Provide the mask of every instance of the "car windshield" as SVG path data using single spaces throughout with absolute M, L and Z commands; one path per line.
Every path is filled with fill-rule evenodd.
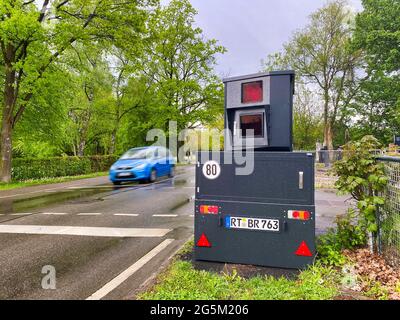
M 137 149 L 132 149 L 126 152 L 120 159 L 124 160 L 125 159 L 147 159 L 152 158 L 154 153 L 152 149 L 144 148 L 139 148 Z

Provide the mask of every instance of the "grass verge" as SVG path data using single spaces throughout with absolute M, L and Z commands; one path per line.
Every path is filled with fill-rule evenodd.
M 97 177 L 104 176 L 108 175 L 108 172 L 98 172 L 100 173 L 84 174 L 86 175 L 69 176 L 63 177 L 49 178 L 29 180 L 12 182 L 10 183 L 0 183 L 0 191 L 5 190 L 9 190 L 21 188 L 30 186 L 48 184 L 60 183 L 65 182 L 77 180 Z
M 175 259 L 167 270 L 159 275 L 155 285 L 146 292 L 142 293 L 138 298 L 144 300 L 325 300 L 332 299 L 339 293 L 340 273 L 333 268 L 324 266 L 318 263 L 306 270 L 300 273 L 299 277 L 295 280 L 289 280 L 283 277 L 278 279 L 268 276 L 263 277 L 259 276 L 248 279 L 242 278 L 235 270 L 230 274 L 222 273 L 222 274 L 210 272 L 202 270 L 195 270 L 190 262 L 181 260 L 180 257 L 186 252 L 191 251 L 194 242 L 190 242 L 185 246 L 183 250 Z

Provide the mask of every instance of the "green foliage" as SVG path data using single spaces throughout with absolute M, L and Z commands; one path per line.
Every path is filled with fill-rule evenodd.
M 158 105 L 157 111 L 157 117 L 153 119 L 155 127 L 164 129 L 169 120 L 177 121 L 179 130 L 190 128 L 213 121 L 215 116 L 223 113 L 223 86 L 219 78 L 215 74 L 213 69 L 216 63 L 216 55 L 223 53 L 227 50 L 217 43 L 215 39 L 206 40 L 201 29 L 195 26 L 195 16 L 197 12 L 188 0 L 172 0 L 167 6 L 156 11 L 149 20 L 150 39 L 145 44 L 145 54 L 142 63 L 146 74 L 151 74 L 151 79 L 156 88 L 153 92 Z
M 366 54 L 366 58 L 369 66 L 376 70 L 383 70 L 388 73 L 395 72 L 400 69 L 400 36 L 399 32 L 400 28 L 400 4 L 398 0 L 362 0 L 364 10 L 357 16 L 356 27 L 356 31 L 354 39 L 355 44 L 364 49 Z
M 350 208 L 347 214 L 337 217 L 335 222 L 337 227 L 329 229 L 327 233 L 318 237 L 317 242 L 318 260 L 322 262 L 324 265 L 341 266 L 346 263 L 346 260 L 342 253 L 343 250 L 348 249 L 352 249 L 363 246 L 367 243 L 366 232 L 366 228 L 363 222 L 358 220 L 355 211 Z
M 367 76 L 361 85 L 361 91 L 357 96 L 357 103 L 353 106 L 358 118 L 355 132 L 356 136 L 371 134 L 379 138 L 380 142 L 387 143 L 392 142 L 393 135 L 398 133 L 400 129 L 400 78 L 399 74 L 400 66 L 400 2 L 396 0 L 362 0 L 364 10 L 357 16 L 354 36 L 352 45 L 357 50 L 363 50 L 366 63 L 365 71 Z
M 323 121 L 321 112 L 319 110 L 317 97 L 304 85 L 297 82 L 296 91 L 297 96 L 294 103 L 293 128 L 293 142 L 295 150 L 315 150 L 316 142 L 320 142 L 323 141 Z
M 248 279 L 244 279 L 235 272 L 228 274 L 221 275 L 204 271 L 195 270 L 189 262 L 175 261 L 166 273 L 161 275 L 157 285 L 150 291 L 140 295 L 139 299 L 160 300 L 242 300 L 316 300 L 332 299 L 337 293 L 337 284 L 336 286 L 337 275 L 333 269 L 319 265 L 314 266 L 307 270 L 302 272 L 297 281 L 290 280 L 283 278 L 276 279 L 272 277 L 256 277 Z
M 372 298 L 380 300 L 389 300 L 389 293 L 388 289 L 379 282 L 380 281 L 364 280 L 366 281 L 365 285 L 367 289 L 366 290 L 365 295 Z
M 10 178 L 11 155 L 14 130 L 20 130 L 19 134 L 24 135 L 28 131 L 37 133 L 35 126 L 39 123 L 42 131 L 48 131 L 48 135 L 53 135 L 57 149 L 63 146 L 63 141 L 56 140 L 63 131 L 67 114 L 66 107 L 69 103 L 68 98 L 63 97 L 63 102 L 59 105 L 59 97 L 64 95 L 61 83 L 65 84 L 69 97 L 79 96 L 79 92 L 72 93 L 66 81 L 69 77 L 63 77 L 59 71 L 67 71 L 70 76 L 75 74 L 68 57 L 71 52 L 81 49 L 86 53 L 95 47 L 100 51 L 96 54 L 101 56 L 113 46 L 138 54 L 146 29 L 146 23 L 150 10 L 158 4 L 158 0 L 143 0 L 129 1 L 101 0 L 41 1 L 5 0 L 0 2 L 0 20 L 1 64 L 0 81 L 3 85 L 1 112 L 2 116 L 1 139 L 0 179 L 7 182 Z M 20 127 L 22 120 L 29 112 L 34 121 L 25 121 L 24 126 Z M 55 110 L 61 110 L 62 118 L 58 120 L 54 118 Z M 85 143 L 79 143 L 78 154 L 83 155 L 82 148 Z M 94 143 L 97 147 L 100 140 L 94 137 Z M 79 80 L 86 80 L 83 76 Z M 24 141 L 24 137 L 18 139 Z
M 360 219 L 366 224 L 368 231 L 375 233 L 377 229 L 376 215 L 379 206 L 384 204 L 384 198 L 378 195 L 387 185 L 388 179 L 384 171 L 384 166 L 375 159 L 374 151 L 380 148 L 380 143 L 372 136 L 365 136 L 360 140 L 346 144 L 343 149 L 343 159 L 334 163 L 333 172 L 339 177 L 335 185 L 339 191 L 345 194 L 350 193 L 357 202 L 357 206 L 361 214 Z
M 169 120 L 176 120 L 180 129 L 212 123 L 223 116 L 223 86 L 213 69 L 216 63 L 216 55 L 226 51 L 215 39 L 205 40 L 202 30 L 195 25 L 196 11 L 188 0 L 174 0 L 160 7 L 158 0 L 118 1 L 111 0 L 33 1 L 13 1 L 8 0 L 0 2 L 0 39 L 2 43 L 0 59 L 0 82 L 5 83 L 7 70 L 16 78 L 8 87 L 14 88 L 15 99 L 9 116 L 14 125 L 7 130 L 13 144 L 12 155 L 18 158 L 44 158 L 56 156 L 81 156 L 95 154 L 120 154 L 133 147 L 147 144 L 146 135 L 149 130 L 155 128 L 166 129 Z M 1 115 L 5 112 L 4 93 L 0 95 Z M 17 167 L 13 173 L 22 171 Z M 4 50 L 11 50 L 7 56 Z
M 73 176 L 97 172 L 103 172 L 109 170 L 110 166 L 117 160 L 117 156 L 93 156 L 89 157 L 65 157 L 41 159 L 14 159 L 13 164 L 12 175 L 13 181 L 20 181 L 32 179 L 39 179 L 57 177 Z
M 329 1 L 324 7 L 311 14 L 309 23 L 303 28 L 295 32 L 289 42 L 285 43 L 282 54 L 270 55 L 266 63 L 266 67 L 277 65 L 295 70 L 302 83 L 307 83 L 310 90 L 319 95 L 318 101 L 323 114 L 324 142 L 329 149 L 333 149 L 333 138 L 335 134 L 334 130 L 341 119 L 346 117 L 347 110 L 353 99 L 354 93 L 358 89 L 357 69 L 361 64 L 361 50 L 352 50 L 350 43 L 353 29 L 354 15 L 349 11 L 345 0 Z

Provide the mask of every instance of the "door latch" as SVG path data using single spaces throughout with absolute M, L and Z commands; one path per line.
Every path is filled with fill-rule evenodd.
M 300 171 L 299 174 L 299 189 L 302 190 L 304 189 L 304 172 Z

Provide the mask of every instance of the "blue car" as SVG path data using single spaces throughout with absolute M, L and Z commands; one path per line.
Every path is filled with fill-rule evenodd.
M 173 177 L 175 172 L 175 161 L 169 150 L 163 147 L 155 146 L 149 147 L 135 148 L 128 151 L 116 162 L 111 166 L 109 174 L 110 180 L 114 185 L 118 185 L 124 182 L 134 181 L 153 182 L 159 177 L 166 176 Z

